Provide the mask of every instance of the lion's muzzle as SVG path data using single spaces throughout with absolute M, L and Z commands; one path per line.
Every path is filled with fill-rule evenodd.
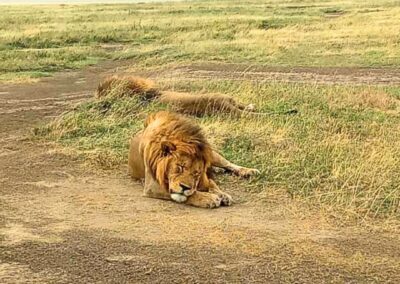
M 187 198 L 187 197 L 181 194 L 175 193 L 171 193 L 170 195 L 171 199 L 178 203 L 182 203 L 186 202 Z
M 179 183 L 179 185 L 174 188 L 170 188 L 170 195 L 173 200 L 179 203 L 185 202 L 187 199 L 187 197 L 191 196 L 195 191 L 195 189 L 188 185 L 183 183 Z

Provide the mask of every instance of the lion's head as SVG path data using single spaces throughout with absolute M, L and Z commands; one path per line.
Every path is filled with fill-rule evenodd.
M 155 135 L 154 140 L 150 143 L 149 152 L 149 164 L 153 175 L 162 188 L 170 193 L 172 199 L 178 202 L 185 202 L 188 196 L 192 195 L 204 182 L 207 177 L 207 170 L 210 168 L 212 151 L 210 146 L 202 132 L 200 127 L 187 118 L 174 114 L 163 112 L 161 113 L 166 116 L 163 123 L 157 128 L 156 132 L 163 133 L 163 135 Z

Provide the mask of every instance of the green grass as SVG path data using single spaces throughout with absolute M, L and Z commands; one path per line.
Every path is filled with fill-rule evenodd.
M 107 59 L 134 59 L 133 69 L 148 68 L 152 69 L 196 62 L 228 62 L 270 66 L 367 67 L 400 67 L 400 6 L 398 1 L 390 0 L 375 1 L 325 0 L 316 1 L 284 0 L 270 0 L 224 1 L 220 0 L 154 4 L 23 6 L 1 6 L 0 21 L 0 81 L 28 80 L 49 75 L 60 70 L 80 68 Z M 249 191 L 283 191 L 293 198 L 315 204 L 327 211 L 357 218 L 371 217 L 388 218 L 400 216 L 400 148 L 399 109 L 400 87 L 342 86 L 319 86 L 314 84 L 237 82 L 228 80 L 184 80 L 178 78 L 158 81 L 160 88 L 198 92 L 219 92 L 229 94 L 244 102 L 254 102 L 261 111 L 297 108 L 301 114 L 294 116 L 273 116 L 257 120 L 249 118 L 231 119 L 225 116 L 204 117 L 196 120 L 204 127 L 212 144 L 227 157 L 237 163 L 259 168 L 263 174 L 249 182 L 241 181 L 238 186 Z M 143 117 L 148 113 L 166 107 L 155 103 L 147 105 L 133 98 L 104 98 L 83 103 L 48 125 L 35 130 L 36 136 L 55 141 L 103 167 L 110 168 L 126 163 L 129 135 L 142 128 Z
M 161 88 L 168 89 L 227 93 L 244 102 L 254 102 L 260 110 L 265 111 L 298 108 L 301 114 L 293 116 L 273 116 L 260 119 L 248 118 L 232 119 L 226 116 L 213 116 L 196 119 L 204 128 L 211 143 L 229 159 L 239 164 L 259 168 L 263 174 L 249 182 L 241 180 L 238 186 L 242 189 L 254 192 L 285 190 L 289 196 L 301 200 L 306 200 L 333 213 L 340 213 L 357 218 L 370 217 L 388 217 L 399 216 L 400 192 L 400 118 L 398 114 L 400 88 L 319 86 L 303 84 L 273 83 L 259 83 L 227 81 L 194 80 L 189 82 L 182 80 L 160 81 Z M 85 103 L 44 128 L 36 129 L 36 135 L 57 141 L 104 167 L 110 167 L 126 163 L 129 137 L 141 128 L 145 114 L 165 107 L 156 103 L 144 104 L 133 98 L 104 98 Z
M 105 59 L 116 58 L 134 58 L 138 67 L 202 61 L 242 62 L 275 66 L 398 66 L 400 62 L 400 7 L 397 1 L 390 0 L 374 1 L 300 1 L 272 0 L 268 1 L 251 0 L 247 1 L 196 1 L 192 2 L 103 5 L 5 6 L 1 6 L 0 21 L 0 81 L 43 76 L 59 70 L 79 68 Z

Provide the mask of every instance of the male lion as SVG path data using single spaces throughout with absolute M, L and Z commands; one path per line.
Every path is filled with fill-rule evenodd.
M 143 100 L 148 101 L 157 99 L 159 102 L 164 103 L 169 106 L 175 111 L 181 113 L 198 116 L 219 113 L 226 113 L 237 116 L 244 115 L 261 116 L 275 114 L 289 114 L 296 113 L 296 110 L 292 110 L 280 112 L 275 112 L 263 113 L 255 112 L 254 104 L 244 105 L 238 102 L 230 96 L 222 94 L 193 94 L 181 92 L 160 91 L 154 87 L 154 83 L 150 80 L 132 76 L 113 76 L 107 78 L 99 84 L 95 96 L 98 98 L 106 96 L 112 93 L 113 89 L 119 88 L 118 96 L 138 96 Z
M 149 197 L 172 200 L 194 206 L 206 208 L 214 208 L 222 205 L 229 206 L 233 203 L 230 195 L 221 191 L 211 176 L 211 166 L 223 168 L 240 176 L 248 176 L 258 173 L 258 170 L 238 166 L 228 161 L 212 149 L 202 132 L 201 128 L 186 117 L 165 111 L 149 115 L 145 122 L 145 128 L 131 138 L 128 162 L 129 172 L 133 178 L 144 179 L 144 195 Z

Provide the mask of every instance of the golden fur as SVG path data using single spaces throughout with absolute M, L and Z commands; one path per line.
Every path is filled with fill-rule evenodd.
M 145 100 L 152 100 L 156 99 L 172 108 L 172 110 L 185 114 L 201 116 L 218 113 L 226 113 L 235 115 L 250 114 L 262 115 L 263 114 L 253 112 L 254 110 L 254 105 L 250 105 L 246 106 L 237 102 L 232 98 L 226 95 L 220 94 L 193 94 L 181 92 L 170 92 L 166 91 L 162 92 L 156 89 L 152 81 L 138 77 L 130 76 L 114 76 L 105 79 L 104 81 L 99 84 L 95 96 L 99 98 L 117 93 L 117 96 L 138 96 Z
M 211 208 L 232 204 L 232 197 L 220 190 L 210 175 L 211 166 L 221 167 L 234 172 L 239 175 L 246 176 L 257 173 L 257 170 L 240 167 L 226 160 L 212 149 L 199 126 L 184 116 L 164 111 L 150 115 L 146 120 L 144 130 L 133 136 L 131 140 L 128 161 L 129 171 L 133 178 L 145 180 L 144 194 L 149 197 L 167 199 L 171 199 L 178 202 L 200 207 Z
M 185 157 L 190 157 L 193 161 L 197 161 L 201 163 L 205 172 L 210 167 L 211 155 L 212 150 L 210 146 L 202 132 L 201 128 L 197 125 L 192 123 L 189 119 L 169 112 L 159 112 L 148 117 L 145 122 L 145 127 L 157 120 L 161 120 L 164 122 L 152 131 L 151 139 L 148 142 L 149 144 L 145 151 L 145 156 L 147 157 L 151 172 L 158 182 L 164 189 L 168 189 L 169 184 L 167 182 L 170 171 L 177 164 L 182 164 Z M 187 169 L 190 171 L 193 169 Z
M 150 80 L 139 77 L 129 76 L 111 76 L 102 81 L 99 85 L 95 93 L 95 97 L 98 98 L 104 97 L 109 95 L 124 96 L 134 96 L 139 95 L 147 99 L 152 99 L 160 95 L 158 91 L 154 86 L 154 82 Z

